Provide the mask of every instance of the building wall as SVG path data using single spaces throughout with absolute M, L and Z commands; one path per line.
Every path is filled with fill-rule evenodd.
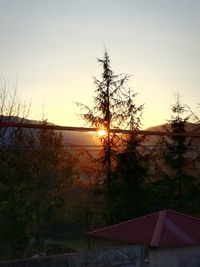
M 200 267 L 200 245 L 198 246 L 192 246 L 175 248 L 163 249 L 156 248 L 152 249 L 149 250 L 149 267 L 196 267 Z
M 100 249 L 111 248 L 115 249 L 127 247 L 131 248 L 132 247 L 135 252 L 135 254 L 137 258 L 137 266 L 142 267 L 149 267 L 148 256 L 148 254 L 149 248 L 145 246 L 139 245 L 131 245 L 128 243 L 112 240 L 97 238 L 93 239 L 90 239 L 91 243 L 91 249 L 95 249 L 99 250 Z M 131 267 L 135 266 L 136 265 L 131 265 Z
M 114 246 L 116 247 L 99 248 L 95 250 L 88 251 L 87 253 L 83 253 L 81 258 L 83 263 L 85 263 L 80 267 L 84 266 L 91 267 L 117 267 L 115 266 L 122 267 L 141 267 L 141 251 L 140 246 L 127 246 L 129 247 L 123 246 L 118 247 Z

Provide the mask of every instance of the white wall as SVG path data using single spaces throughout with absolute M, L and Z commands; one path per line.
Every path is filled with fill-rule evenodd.
M 198 246 L 192 246 L 175 248 L 167 249 L 160 249 L 158 248 L 150 249 L 149 254 L 149 267 L 200 267 L 200 245 Z

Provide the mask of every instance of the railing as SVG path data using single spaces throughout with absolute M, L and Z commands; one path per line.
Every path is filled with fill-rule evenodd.
M 48 256 L 62 255 L 67 253 L 76 252 L 66 247 L 56 247 L 54 248 L 48 248 L 40 250 L 15 250 L 17 251 L 9 250 L 0 250 L 0 261 L 4 261 L 15 260 L 31 258 L 38 258 Z
M 15 260 L 0 261 L 0 267 L 109 267 L 125 267 L 129 266 L 136 267 L 141 267 L 141 250 L 140 246 L 131 246 L 127 247 L 107 248 L 102 249 L 92 250 L 79 253 L 69 253 L 60 255 L 44 256 L 34 255 L 33 257 L 19 260 L 15 259 Z

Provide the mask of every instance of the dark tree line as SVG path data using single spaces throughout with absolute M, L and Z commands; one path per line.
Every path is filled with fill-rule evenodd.
M 182 136 L 174 136 L 163 138 L 156 143 L 152 149 L 148 150 L 145 147 L 146 140 L 144 136 L 134 133 L 134 130 L 140 130 L 143 105 L 137 106 L 135 100 L 137 94 L 133 93 L 127 84 L 129 76 L 125 75 L 116 75 L 112 70 L 110 64 L 110 58 L 105 50 L 104 59 L 98 59 L 103 68 L 101 79 L 95 79 L 94 105 L 91 109 L 87 106 L 81 105 L 86 111 L 81 116 L 92 126 L 106 129 L 106 136 L 101 139 L 103 145 L 103 149 L 98 160 L 101 159 L 101 167 L 104 171 L 103 184 L 101 183 L 102 194 L 105 200 L 105 211 L 107 223 L 119 222 L 128 219 L 133 218 L 146 213 L 166 208 L 172 208 L 191 213 L 199 213 L 199 194 L 198 159 L 199 151 L 194 151 L 192 144 L 194 139 Z M 187 131 L 187 126 L 191 115 L 184 117 L 187 106 L 181 104 L 179 96 L 176 103 L 172 107 L 172 117 L 166 125 L 166 130 L 176 133 L 183 133 Z M 112 134 L 110 128 L 117 128 L 133 130 L 133 134 L 125 135 L 127 136 Z
M 0 149 L 0 172 L 1 176 L 0 185 L 0 242 L 4 248 L 15 250 L 29 248 L 42 248 L 44 239 L 53 237 L 57 227 L 64 217 L 63 212 L 65 198 L 65 194 L 67 194 L 68 188 L 72 186 L 73 167 L 69 162 L 67 152 L 63 153 L 62 144 L 62 136 L 51 130 L 35 130 L 33 131 L 21 129 L 11 129 L 12 133 L 12 139 L 7 141 Z M 10 137 L 8 133 L 7 139 Z

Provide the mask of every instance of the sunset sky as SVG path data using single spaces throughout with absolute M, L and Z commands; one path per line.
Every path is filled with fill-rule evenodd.
M 175 101 L 175 96 L 178 91 L 181 95 L 183 102 L 188 104 L 200 116 L 200 108 L 198 108 L 200 89 L 200 0 L 80 0 L 0 0 L 0 70 L 1 76 L 10 81 L 17 84 L 21 97 L 32 104 L 30 118 L 41 120 L 44 106 L 45 117 L 50 121 L 60 125 L 77 126 L 84 126 L 84 122 L 77 117 L 79 110 L 73 102 L 77 101 L 92 106 L 93 90 L 94 92 L 93 76 L 99 77 L 101 73 L 101 68 L 97 62 L 97 58 L 102 58 L 105 46 L 109 53 L 112 62 L 112 66 L 115 73 L 126 73 L 132 75 L 129 84 L 138 94 L 137 104 L 145 103 L 143 119 L 144 128 L 166 122 L 170 117 L 170 107 Z

